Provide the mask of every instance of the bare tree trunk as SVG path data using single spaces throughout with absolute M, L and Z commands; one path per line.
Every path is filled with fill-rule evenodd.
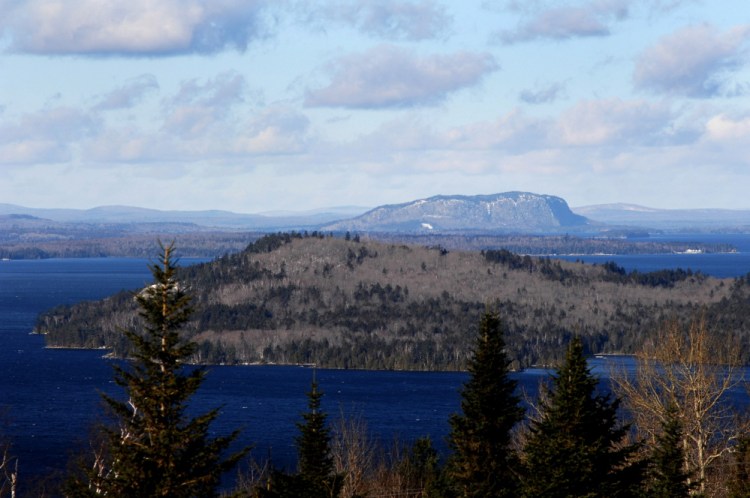
M 345 476 L 340 496 L 342 498 L 349 498 L 359 495 L 365 495 L 367 491 L 367 479 L 373 468 L 375 457 L 375 446 L 370 437 L 366 422 L 360 417 L 345 419 L 342 413 L 341 418 L 333 428 L 333 437 L 331 443 L 331 451 L 334 461 L 335 473 Z
M 2 470 L 4 476 L 0 482 L 0 496 L 5 496 L 6 490 L 10 492 L 11 498 L 15 498 L 16 496 L 18 481 L 18 459 L 9 455 L 9 445 L 5 445 L 3 449 L 2 460 L 0 460 L 0 470 Z
M 634 377 L 623 371 L 611 372 L 616 390 L 630 412 L 642 437 L 653 441 L 660 431 L 670 405 L 677 406 L 684 430 L 685 466 L 698 480 L 697 492 L 706 493 L 712 463 L 729 452 L 732 444 L 745 430 L 731 407 L 723 398 L 728 391 L 740 385 L 743 381 L 737 347 L 726 339 L 727 334 L 711 335 L 704 319 L 698 319 L 685 326 L 674 320 L 665 324 L 652 341 L 647 342 L 636 356 L 637 365 Z

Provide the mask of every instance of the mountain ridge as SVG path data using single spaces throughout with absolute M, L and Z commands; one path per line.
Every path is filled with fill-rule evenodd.
M 709 228 L 713 230 L 724 228 L 739 228 L 750 229 L 750 210 L 737 210 L 717 208 L 667 209 L 647 207 L 635 204 L 619 203 L 611 203 L 576 207 L 570 208 L 574 212 L 605 224 L 647 227 L 657 229 L 676 229 L 691 228 L 702 229 Z
M 169 223 L 193 224 L 200 228 L 269 232 L 295 230 L 364 231 L 382 231 L 426 233 L 433 231 L 455 232 L 466 231 L 490 232 L 494 231 L 536 233 L 578 231 L 605 231 L 613 228 L 632 227 L 642 230 L 728 229 L 750 230 L 750 210 L 738 210 L 714 208 L 674 209 L 654 208 L 630 203 L 614 203 L 569 207 L 565 199 L 552 195 L 515 191 L 496 194 L 470 195 L 438 195 L 396 204 L 387 204 L 371 208 L 360 206 L 341 206 L 302 211 L 270 211 L 252 214 L 220 210 L 164 210 L 122 205 L 99 206 L 86 209 L 48 208 L 31 208 L 12 204 L 0 203 L 0 216 L 8 220 L 10 215 L 33 216 L 38 224 L 42 220 L 60 223 L 101 224 L 111 225 Z M 502 197 L 509 203 L 505 210 L 497 209 L 494 219 L 489 204 Z M 524 207 L 518 204 L 523 197 L 526 201 Z M 432 212 L 426 211 L 429 204 L 434 208 Z M 436 208 L 438 203 L 443 203 L 442 210 Z M 453 213 L 448 205 L 453 203 Z M 21 223 L 24 218 L 15 218 Z
M 257 229 L 278 230 L 316 228 L 323 224 L 356 214 L 366 208 L 347 207 L 323 209 L 297 213 L 291 212 L 256 214 L 237 213 L 223 210 L 197 210 L 193 211 L 161 210 L 131 206 L 113 205 L 101 206 L 85 209 L 43 208 L 31 208 L 10 204 L 0 203 L 0 215 L 25 215 L 56 222 L 64 223 L 190 223 L 207 227 L 244 230 Z
M 323 226 L 323 230 L 338 231 L 350 230 L 363 231 L 407 232 L 412 231 L 506 231 L 553 232 L 563 229 L 580 229 L 591 225 L 589 220 L 572 212 L 564 199 L 556 196 L 514 191 L 496 194 L 467 196 L 463 195 L 439 195 L 398 204 L 379 206 L 357 217 Z

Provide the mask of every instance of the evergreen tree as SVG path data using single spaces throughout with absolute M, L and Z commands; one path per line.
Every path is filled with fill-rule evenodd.
M 320 408 L 323 393 L 319 391 L 317 382 L 313 380 L 310 392 L 307 393 L 308 399 L 308 412 L 303 414 L 303 422 L 297 424 L 300 433 L 296 440 L 298 452 L 298 459 L 299 473 L 302 477 L 311 482 L 324 482 L 330 478 L 333 473 L 333 459 L 330 452 L 330 431 L 326 423 L 327 415 Z
M 590 372 L 586 363 L 580 338 L 576 336 L 567 349 L 565 361 L 552 378 L 552 387 L 540 401 L 540 418 L 531 422 L 530 429 L 525 447 L 525 469 L 523 481 L 523 495 L 530 498 L 579 497 L 611 497 L 634 496 L 642 480 L 642 469 L 640 464 L 629 464 L 629 460 L 635 451 L 636 446 L 623 444 L 629 427 L 618 426 L 617 415 L 619 400 L 611 400 L 609 395 L 596 394 L 597 380 Z
M 307 393 L 308 401 L 308 411 L 302 414 L 303 421 L 296 424 L 300 432 L 296 439 L 298 455 L 298 473 L 291 475 L 276 470 L 271 477 L 270 484 L 267 489 L 259 490 L 259 495 L 264 498 L 335 498 L 339 493 L 342 483 L 341 477 L 334 474 L 333 459 L 330 450 L 330 431 L 327 425 L 327 414 L 320 409 L 323 392 L 319 391 L 317 382 L 313 380 L 311 390 Z
M 469 378 L 462 391 L 461 414 L 455 414 L 450 418 L 451 432 L 449 438 L 452 455 L 448 465 L 448 475 L 455 484 L 456 492 L 463 497 L 491 498 L 496 497 L 516 497 L 518 488 L 517 471 L 517 457 L 511 446 L 512 429 L 523 417 L 524 412 L 515 393 L 516 381 L 509 378 L 509 364 L 499 317 L 495 313 L 486 312 L 480 321 L 478 338 L 473 355 L 468 364 Z
M 192 312 L 190 298 L 175 278 L 176 264 L 173 245 L 162 246 L 158 263 L 150 265 L 155 282 L 135 296 L 144 325 L 143 332 L 124 331 L 134 350 L 130 368 L 115 366 L 115 382 L 125 390 L 126 401 L 103 395 L 116 421 L 115 425 L 103 427 L 104 443 L 93 464 L 87 469 L 85 477 L 74 477 L 67 483 L 65 492 L 69 496 L 207 497 L 216 496 L 221 474 L 233 467 L 246 451 L 241 451 L 223 459 L 223 454 L 238 434 L 209 439 L 209 426 L 219 413 L 217 408 L 190 419 L 186 414 L 187 402 L 200 386 L 205 376 L 205 370 L 186 367 L 185 363 L 194 351 L 195 345 L 182 339 L 179 332 Z
M 679 419 L 678 411 L 676 405 L 670 405 L 667 410 L 665 420 L 662 425 L 662 433 L 658 436 L 651 458 L 651 465 L 649 471 L 649 479 L 646 495 L 651 498 L 673 498 L 688 497 L 695 486 L 690 484 L 690 473 L 685 470 L 685 457 L 682 436 L 682 425 Z
M 747 436 L 740 439 L 734 453 L 734 464 L 733 475 L 730 484 L 729 496 L 732 498 L 750 498 L 750 440 Z
M 441 498 L 451 495 L 445 474 L 439 463 L 438 453 L 433 446 L 430 437 L 426 436 L 416 440 L 406 454 L 397 464 L 396 470 L 401 482 L 401 489 L 403 493 L 412 493 L 423 498 Z

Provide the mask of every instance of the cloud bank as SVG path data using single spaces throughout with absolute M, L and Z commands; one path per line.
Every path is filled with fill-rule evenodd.
M 321 29 L 333 23 L 347 25 L 369 35 L 393 41 L 402 40 L 416 41 L 442 37 L 446 35 L 451 24 L 451 19 L 443 6 L 434 1 L 426 0 L 417 1 L 395 0 L 340 0 L 327 2 L 303 2 L 301 6 L 306 22 Z
M 101 56 L 111 55 L 132 56 L 163 56 L 194 53 L 211 54 L 230 49 L 244 51 L 250 42 L 267 34 L 264 12 L 271 3 L 260 0 L 100 0 L 36 0 L 20 1 L 6 0 L 3 5 L 4 15 L 0 21 L 0 32 L 11 39 L 10 50 L 19 53 L 42 54 L 67 54 Z
M 634 74 L 634 83 L 638 88 L 662 94 L 703 98 L 734 92 L 731 77 L 746 61 L 743 56 L 750 37 L 750 25 L 741 25 L 722 33 L 710 25 L 704 24 L 683 28 L 662 38 L 642 53 L 637 59 Z
M 498 65 L 491 55 L 461 52 L 445 55 L 421 56 L 394 45 L 382 45 L 363 53 L 344 56 L 328 64 L 324 70 L 331 76 L 327 86 L 308 90 L 304 104 L 310 107 L 342 107 L 366 109 L 392 107 L 410 107 L 435 104 L 445 100 L 450 93 L 476 84 L 486 75 L 498 69 Z
M 529 18 L 521 22 L 514 30 L 502 30 L 495 33 L 495 39 L 507 44 L 531 41 L 537 39 L 567 40 L 573 38 L 606 36 L 610 34 L 609 23 L 613 20 L 621 20 L 628 16 L 627 2 L 623 0 L 599 0 L 576 6 L 548 7 L 533 13 Z M 535 5 L 531 1 L 530 6 Z

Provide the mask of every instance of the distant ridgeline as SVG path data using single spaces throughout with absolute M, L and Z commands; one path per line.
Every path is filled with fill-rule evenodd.
M 343 219 L 331 213 L 294 217 L 274 217 L 213 211 L 176 212 L 112 206 L 83 210 L 43 210 L 0 204 L 0 259 L 30 259 L 60 257 L 151 257 L 155 239 L 178 240 L 181 255 L 187 257 L 214 257 L 239 251 L 266 233 L 291 230 L 336 233 L 357 232 L 382 241 L 442 246 L 452 250 L 508 249 L 526 254 L 615 254 L 684 252 L 689 249 L 705 252 L 728 252 L 734 248 L 723 244 L 691 244 L 668 242 L 631 242 L 628 237 L 649 237 L 648 224 L 636 223 L 631 226 L 604 223 L 574 213 L 563 198 L 526 192 L 507 192 L 493 195 L 453 196 L 441 195 L 400 204 L 379 206 L 353 218 Z M 701 219 L 701 227 L 717 228 L 722 217 L 733 222 L 733 230 L 748 231 L 750 225 L 742 227 L 742 220 L 750 219 L 750 212 L 680 211 L 676 214 L 663 211 L 606 206 L 583 211 L 610 220 L 626 219 L 636 222 L 642 219 L 632 213 L 651 214 L 644 221 L 654 220 L 663 223 L 676 215 L 683 222 L 670 226 L 685 228 L 688 219 Z
M 740 337 L 746 361 L 750 359 L 750 277 L 722 280 L 682 270 L 667 270 L 650 274 L 628 273 L 613 263 L 596 266 L 518 255 L 506 250 L 463 252 L 431 247 L 384 243 L 352 237 L 336 238 L 315 233 L 271 235 L 258 240 L 241 253 L 225 256 L 213 262 L 182 269 L 181 277 L 194 297 L 195 312 L 187 332 L 200 346 L 193 360 L 198 363 L 315 363 L 323 367 L 428 370 L 465 368 L 480 316 L 488 308 L 498 310 L 505 324 L 508 349 L 515 368 L 554 362 L 573 333 L 582 335 L 589 353 L 631 353 L 666 319 L 676 317 L 687 319 L 700 312 L 715 333 Z M 127 355 L 126 342 L 119 329 L 138 327 L 133 294 L 122 293 L 101 301 L 53 309 L 38 317 L 37 331 L 46 334 L 47 346 L 109 348 L 118 356 Z
M 380 206 L 352 219 L 340 221 L 324 226 L 323 230 L 334 231 L 354 230 L 372 232 L 397 232 L 401 233 L 473 231 L 543 233 L 558 233 L 562 231 L 590 229 L 591 222 L 587 218 L 573 213 L 562 198 L 525 192 L 508 192 L 500 194 L 467 196 L 455 195 L 449 196 L 441 195 L 400 204 Z

